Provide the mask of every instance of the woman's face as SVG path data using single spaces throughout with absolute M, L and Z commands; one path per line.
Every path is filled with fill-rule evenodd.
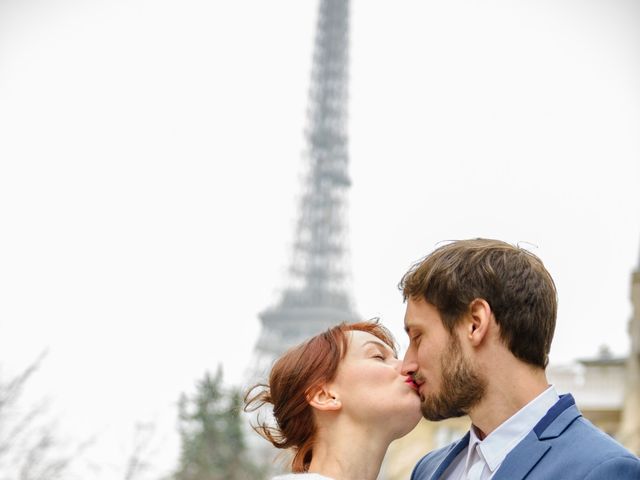
M 391 348 L 372 334 L 361 331 L 348 331 L 349 344 L 346 354 L 339 367 L 335 380 L 331 384 L 341 404 L 341 410 L 355 421 L 364 423 L 367 427 L 374 426 L 387 429 L 392 439 L 399 438 L 413 429 L 421 417 L 419 395 L 410 377 L 401 374 L 402 361 L 396 358 Z

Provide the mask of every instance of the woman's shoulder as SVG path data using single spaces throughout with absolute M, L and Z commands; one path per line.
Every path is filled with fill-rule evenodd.
M 274 477 L 272 480 L 332 480 L 331 478 L 314 473 L 297 473 L 295 474 L 287 474 Z

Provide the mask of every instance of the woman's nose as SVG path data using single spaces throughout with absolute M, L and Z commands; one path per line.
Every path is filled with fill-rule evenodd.
M 402 374 L 402 368 L 403 362 L 401 359 L 395 358 L 394 358 L 393 362 L 393 366 L 396 371 L 400 374 Z

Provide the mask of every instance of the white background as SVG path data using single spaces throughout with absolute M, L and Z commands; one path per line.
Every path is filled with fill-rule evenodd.
M 136 421 L 153 421 L 158 427 L 155 472 L 169 471 L 177 459 L 176 399 L 204 373 L 222 362 L 228 384 L 241 384 L 259 331 L 258 312 L 273 304 L 285 282 L 302 168 L 303 134 L 317 2 L 295 0 L 1 0 L 0 5 L 0 363 L 7 374 L 21 369 L 47 348 L 49 353 L 32 386 L 33 394 L 51 397 L 64 436 L 71 441 L 96 435 L 97 441 L 79 468 L 92 468 L 83 478 L 120 478 Z M 357 1 L 352 2 L 349 124 L 352 185 L 349 212 L 352 281 L 356 310 L 364 317 L 380 316 L 405 345 L 401 325 L 404 306 L 395 285 L 408 267 L 444 240 L 484 236 L 519 242 L 541 257 L 556 280 L 561 304 L 551 363 L 593 356 L 603 343 L 622 356 L 628 349 L 629 283 L 640 247 L 640 4 L 632 0 L 424 1 Z

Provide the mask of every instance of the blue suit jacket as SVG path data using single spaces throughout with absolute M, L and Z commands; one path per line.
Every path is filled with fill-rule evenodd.
M 615 479 L 630 480 L 640 480 L 640 459 L 634 455 L 582 417 L 571 395 L 563 395 L 534 428 L 506 457 L 491 480 L 548 480 L 552 479 L 565 480 L 611 480 Z M 418 462 L 411 476 L 411 480 L 438 480 L 446 469 L 461 451 L 469 445 L 469 432 L 461 440 L 442 449 L 429 453 Z

